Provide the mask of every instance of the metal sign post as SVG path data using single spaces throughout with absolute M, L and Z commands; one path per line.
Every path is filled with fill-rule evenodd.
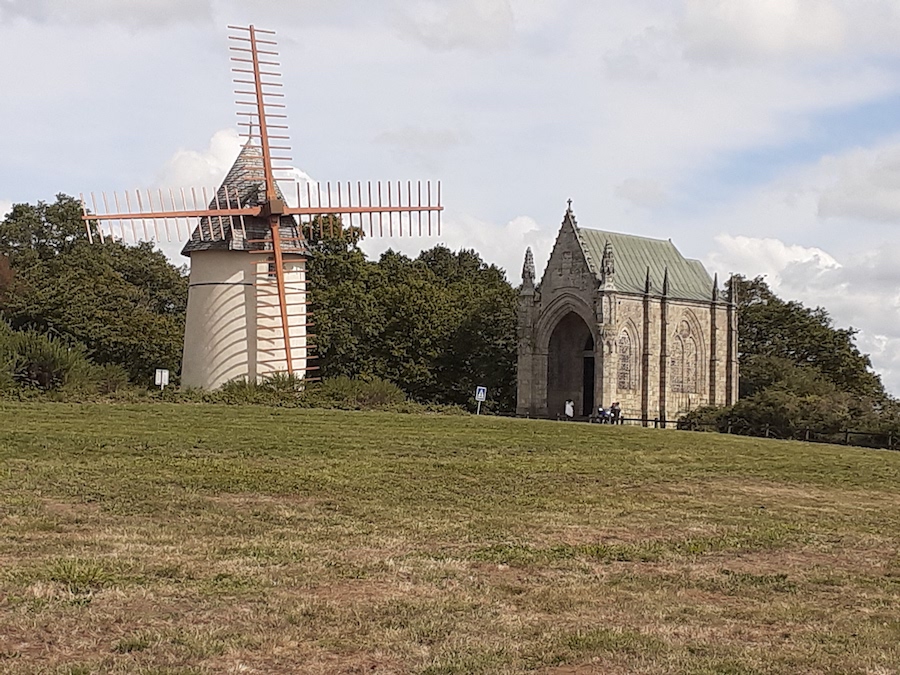
M 166 369 L 157 369 L 155 373 L 155 383 L 162 391 L 169 383 L 169 379 L 170 371 Z
M 475 397 L 477 402 L 477 410 L 476 414 L 480 416 L 481 404 L 486 400 L 487 392 L 487 388 L 479 385 L 476 389 Z

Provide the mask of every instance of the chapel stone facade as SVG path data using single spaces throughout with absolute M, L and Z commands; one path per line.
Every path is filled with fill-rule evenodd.
M 712 279 L 699 261 L 684 258 L 671 242 L 579 227 L 569 207 L 542 279 L 537 286 L 532 251 L 526 253 L 518 321 L 518 415 L 555 418 L 563 414 L 566 400 L 574 400 L 576 416 L 590 416 L 598 409 L 619 401 L 624 417 L 673 423 L 681 414 L 704 405 L 731 405 L 738 397 L 737 313 L 731 298 L 720 297 L 717 279 Z

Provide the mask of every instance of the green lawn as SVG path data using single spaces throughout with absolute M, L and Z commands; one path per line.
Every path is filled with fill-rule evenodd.
M 896 673 L 900 668 L 900 454 L 669 431 L 488 418 L 181 405 L 126 406 L 0 403 L 0 672 L 5 673 L 628 673 Z

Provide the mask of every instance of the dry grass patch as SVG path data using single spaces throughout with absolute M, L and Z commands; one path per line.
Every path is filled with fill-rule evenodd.
M 681 433 L 507 420 L 201 406 L 68 406 L 0 404 L 0 673 L 428 673 L 884 673 L 900 671 L 900 555 L 900 454 Z

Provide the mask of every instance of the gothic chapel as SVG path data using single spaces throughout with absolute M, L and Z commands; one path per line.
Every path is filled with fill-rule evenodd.
M 532 252 L 527 250 L 520 294 L 518 325 L 518 415 L 553 418 L 563 414 L 566 400 L 574 401 L 576 415 L 591 416 L 598 407 L 620 402 L 624 417 L 673 422 L 681 414 L 702 405 L 729 405 L 736 400 L 738 388 L 737 341 L 737 314 L 731 298 L 720 299 L 717 280 L 713 280 L 699 261 L 684 258 L 671 242 L 578 227 L 570 202 L 542 280 L 536 285 Z

